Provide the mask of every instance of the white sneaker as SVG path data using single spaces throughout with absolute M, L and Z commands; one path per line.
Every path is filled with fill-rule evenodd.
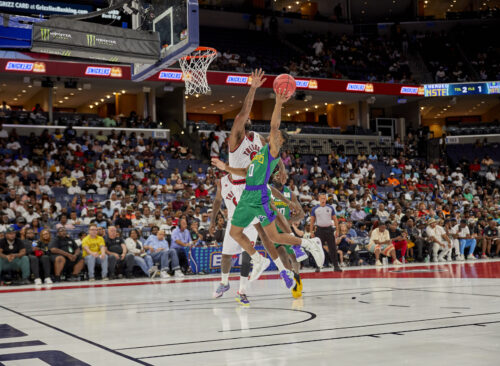
M 448 262 L 452 262 L 452 260 L 451 255 L 448 255 L 447 260 Z
M 375 264 L 377 266 L 382 266 L 382 262 L 379 260 L 377 260 Z
M 395 259 L 392 264 L 395 266 L 401 266 L 402 264 L 399 260 Z
M 271 262 L 270 259 L 266 258 L 259 254 L 259 259 L 258 261 L 254 260 L 252 261 L 253 263 L 253 268 L 251 273 L 249 282 L 252 282 L 258 279 L 261 275 L 269 266 Z
M 321 241 L 319 238 L 314 238 L 310 239 L 304 239 L 303 247 L 310 252 L 319 268 L 322 268 L 324 264 L 325 260 L 325 256 Z
M 443 257 L 439 257 L 441 258 L 438 258 L 438 262 L 446 262 L 446 261 Z
M 40 278 L 36 278 L 34 281 L 34 284 L 37 285 L 42 285 L 42 280 Z
M 50 277 L 48 277 L 44 279 L 44 283 L 48 285 L 54 284 L 53 283 Z
M 166 279 L 171 277 L 170 273 L 169 275 L 167 271 L 162 270 L 160 273 L 160 277 L 163 279 Z
M 433 258 L 432 261 L 434 263 L 438 262 L 438 259 L 437 258 Z
M 473 254 L 469 254 L 467 257 L 467 260 L 476 260 L 476 259 Z
M 174 274 L 175 277 L 181 278 L 185 277 L 184 273 L 179 269 L 180 270 L 176 270 Z

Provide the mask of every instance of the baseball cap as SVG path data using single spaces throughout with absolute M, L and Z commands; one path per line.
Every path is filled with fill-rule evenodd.
M 6 231 L 4 232 L 9 233 L 15 232 L 15 229 L 11 226 L 9 226 L 6 230 Z

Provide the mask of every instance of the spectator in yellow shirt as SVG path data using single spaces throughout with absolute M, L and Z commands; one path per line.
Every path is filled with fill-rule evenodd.
M 89 234 L 82 240 L 83 256 L 88 269 L 89 277 L 89 281 L 95 281 L 94 271 L 95 273 L 95 264 L 97 263 L 101 265 L 102 271 L 102 280 L 108 280 L 108 258 L 105 251 L 105 242 L 103 237 L 98 235 L 98 226 L 92 223 L 89 227 Z

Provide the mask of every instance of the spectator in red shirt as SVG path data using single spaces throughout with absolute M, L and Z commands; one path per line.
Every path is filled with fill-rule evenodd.
M 199 184 L 195 191 L 195 195 L 197 199 L 198 198 L 202 196 L 207 196 L 208 194 L 208 192 L 205 187 L 203 183 Z

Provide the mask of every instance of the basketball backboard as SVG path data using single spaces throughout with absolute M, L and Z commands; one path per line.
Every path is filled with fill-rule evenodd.
M 160 39 L 161 55 L 159 61 L 152 65 L 142 64 L 134 64 L 132 68 L 132 81 L 143 81 L 161 70 L 175 63 L 180 58 L 194 51 L 199 46 L 199 15 L 198 0 L 151 0 L 154 16 L 150 26 L 150 30 L 160 33 Z

